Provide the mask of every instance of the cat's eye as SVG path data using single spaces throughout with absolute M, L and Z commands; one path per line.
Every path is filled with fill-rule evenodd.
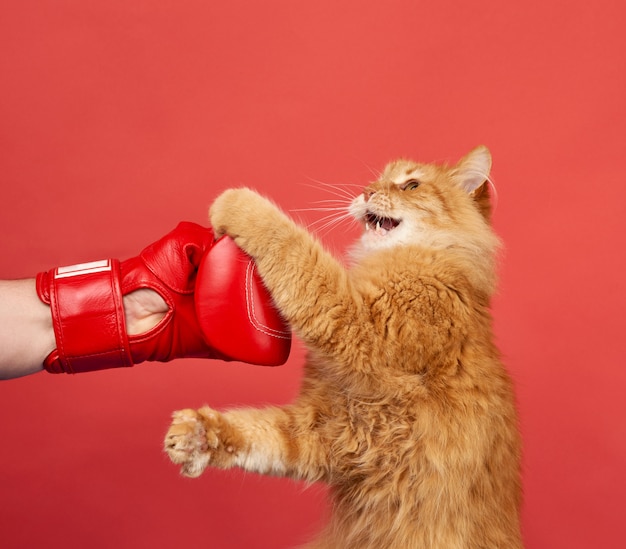
M 403 189 L 404 190 L 414 190 L 418 188 L 420 184 L 420 182 L 419 181 L 415 179 L 411 179 L 404 184 Z

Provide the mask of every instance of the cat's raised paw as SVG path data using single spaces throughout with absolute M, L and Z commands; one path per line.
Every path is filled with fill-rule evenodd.
M 198 477 L 210 463 L 219 467 L 227 467 L 231 466 L 239 445 L 235 433 L 221 414 L 207 407 L 197 410 L 187 409 L 174 412 L 172 418 L 172 423 L 165 437 L 164 448 L 173 463 L 181 465 L 181 474 L 190 477 Z
M 260 228 L 263 223 L 270 222 L 276 209 L 271 202 L 254 191 L 247 188 L 239 188 L 237 189 L 228 189 L 218 196 L 211 206 L 209 213 L 210 222 L 217 237 L 226 234 L 230 236 L 243 248 L 250 237 L 263 232 Z

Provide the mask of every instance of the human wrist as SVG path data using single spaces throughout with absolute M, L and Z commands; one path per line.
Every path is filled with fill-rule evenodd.
M 164 299 L 155 291 L 145 288 L 141 288 L 123 296 L 123 301 L 126 324 L 127 335 L 131 336 L 141 334 L 146 332 L 153 328 L 164 318 L 168 311 L 168 307 Z

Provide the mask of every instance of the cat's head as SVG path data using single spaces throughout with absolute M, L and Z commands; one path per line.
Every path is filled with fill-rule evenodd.
M 478 256 L 492 255 L 498 245 L 498 240 L 490 226 L 490 203 L 489 176 L 491 165 L 491 156 L 487 147 L 479 146 L 453 166 L 419 163 L 403 159 L 392 162 L 386 166 L 378 180 L 370 184 L 350 204 L 350 213 L 363 225 L 363 234 L 353 252 L 356 257 L 383 248 L 415 245 L 438 249 L 456 248 L 469 251 Z

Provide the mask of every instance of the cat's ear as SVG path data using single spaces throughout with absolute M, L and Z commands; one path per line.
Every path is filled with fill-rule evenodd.
M 473 150 L 459 161 L 453 170 L 453 177 L 456 183 L 470 195 L 474 197 L 482 193 L 483 186 L 488 180 L 492 162 L 491 155 L 486 146 L 479 146 Z

